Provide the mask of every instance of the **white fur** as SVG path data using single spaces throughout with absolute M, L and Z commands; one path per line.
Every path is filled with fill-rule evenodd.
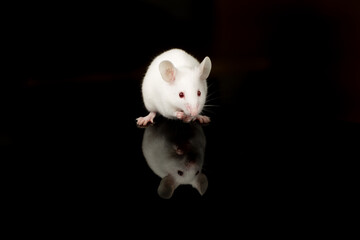
M 158 190 L 159 195 L 164 198 L 170 198 L 177 187 L 182 184 L 189 184 L 198 190 L 201 195 L 205 193 L 208 183 L 207 178 L 202 171 L 206 140 L 202 127 L 197 124 L 188 124 L 180 123 L 184 126 L 174 126 L 173 120 L 168 120 L 154 125 L 148 126 L 145 130 L 142 145 L 142 151 L 147 162 L 152 171 L 161 178 Z M 183 172 L 181 177 L 178 173 L 179 170 Z M 190 158 L 194 161 L 189 162 Z
M 183 112 L 186 116 L 197 117 L 194 115 L 199 115 L 203 109 L 206 100 L 207 92 L 207 84 L 206 79 L 211 71 L 211 61 L 207 56 L 201 64 L 192 56 L 180 49 L 171 49 L 161 54 L 154 59 L 149 66 L 143 80 L 142 87 L 142 93 L 145 106 L 148 111 L 158 113 L 167 118 L 173 119 L 178 118 L 176 114 L 178 112 Z M 175 67 L 174 76 L 176 78 L 171 81 L 171 75 L 166 70 L 166 68 L 170 68 L 171 64 Z M 185 94 L 184 98 L 179 97 L 180 92 Z M 167 61 L 162 67 L 160 66 L 163 61 Z M 199 90 L 201 92 L 201 96 L 196 95 Z M 164 69 L 162 76 L 161 69 Z

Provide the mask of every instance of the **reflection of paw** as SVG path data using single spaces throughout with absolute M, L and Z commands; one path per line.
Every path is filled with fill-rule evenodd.
M 199 115 L 195 118 L 201 123 L 209 123 L 210 122 L 210 118 L 206 116 L 200 115 Z
M 174 146 L 174 147 L 176 154 L 180 156 L 183 155 L 184 155 L 184 153 L 183 149 L 182 149 L 177 145 Z

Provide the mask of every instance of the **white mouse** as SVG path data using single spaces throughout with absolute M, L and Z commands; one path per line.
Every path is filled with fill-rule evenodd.
M 148 126 L 145 130 L 142 143 L 142 150 L 147 163 L 152 171 L 161 178 L 158 188 L 158 192 L 159 196 L 166 199 L 171 198 L 175 189 L 179 186 L 185 184 L 189 184 L 195 188 L 202 195 L 206 192 L 208 185 L 208 181 L 206 176 L 202 171 L 204 159 L 206 139 L 201 125 L 197 123 L 189 124 L 178 121 L 164 119 L 156 124 Z
M 155 58 L 149 66 L 142 82 L 142 93 L 144 104 L 149 113 L 147 116 L 137 118 L 137 125 L 144 126 L 151 122 L 152 124 L 157 112 L 168 119 L 180 119 L 186 122 L 197 120 L 201 123 L 210 123 L 210 118 L 201 114 L 206 101 L 207 91 L 207 79 L 210 73 L 212 65 L 209 57 L 205 57 L 201 63 L 192 56 L 183 50 L 179 49 L 172 49 L 162 53 Z

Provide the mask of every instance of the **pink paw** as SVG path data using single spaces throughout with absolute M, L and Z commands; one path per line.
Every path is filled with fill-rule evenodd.
M 175 115 L 178 119 L 183 120 L 185 116 L 186 116 L 184 112 L 180 111 L 177 111 L 175 114 Z
M 202 115 L 199 115 L 195 118 L 201 123 L 205 123 L 205 124 L 210 122 L 210 118 L 206 116 Z
M 181 111 L 179 111 L 175 113 L 176 117 L 179 119 L 184 121 L 185 122 L 189 122 L 193 120 L 193 117 L 187 115 L 183 112 Z
M 155 112 L 150 112 L 147 116 L 144 117 L 140 117 L 136 119 L 137 121 L 137 125 L 142 126 L 146 126 L 149 122 L 154 123 L 153 120 L 156 114 Z

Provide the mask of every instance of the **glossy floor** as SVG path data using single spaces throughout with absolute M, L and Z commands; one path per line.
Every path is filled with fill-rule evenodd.
M 192 176 L 206 175 L 206 186 L 189 177 L 188 185 L 178 185 L 168 201 L 179 199 L 194 199 L 208 201 L 218 201 L 241 200 L 245 204 L 282 201 L 305 201 L 318 198 L 351 195 L 348 188 L 353 185 L 353 166 L 358 159 L 355 154 L 358 147 L 355 140 L 358 130 L 357 124 L 331 119 L 324 115 L 314 118 L 303 117 L 305 113 L 312 113 L 314 109 L 302 109 L 304 102 L 297 105 L 298 109 L 289 108 L 289 102 L 273 107 L 269 101 L 279 101 L 270 98 L 264 105 L 265 98 L 251 101 L 248 93 L 234 95 L 231 103 L 226 103 L 222 94 L 217 91 L 217 80 L 212 78 L 212 106 L 206 113 L 212 120 L 210 124 L 171 122 L 157 115 L 154 126 L 139 128 L 134 120 L 139 116 L 146 114 L 141 98 L 139 82 L 119 79 L 114 81 L 87 83 L 68 83 L 34 86 L 22 89 L 17 107 L 9 112 L 3 145 L 9 152 L 9 161 L 13 167 L 11 181 L 16 192 L 26 198 L 48 204 L 77 202 L 91 205 L 97 202 L 113 204 L 119 201 L 147 200 L 164 201 L 158 194 L 158 188 L 163 177 L 158 175 L 159 162 L 172 168 L 170 159 L 177 159 L 175 174 L 186 176 L 184 159 L 188 159 Z

